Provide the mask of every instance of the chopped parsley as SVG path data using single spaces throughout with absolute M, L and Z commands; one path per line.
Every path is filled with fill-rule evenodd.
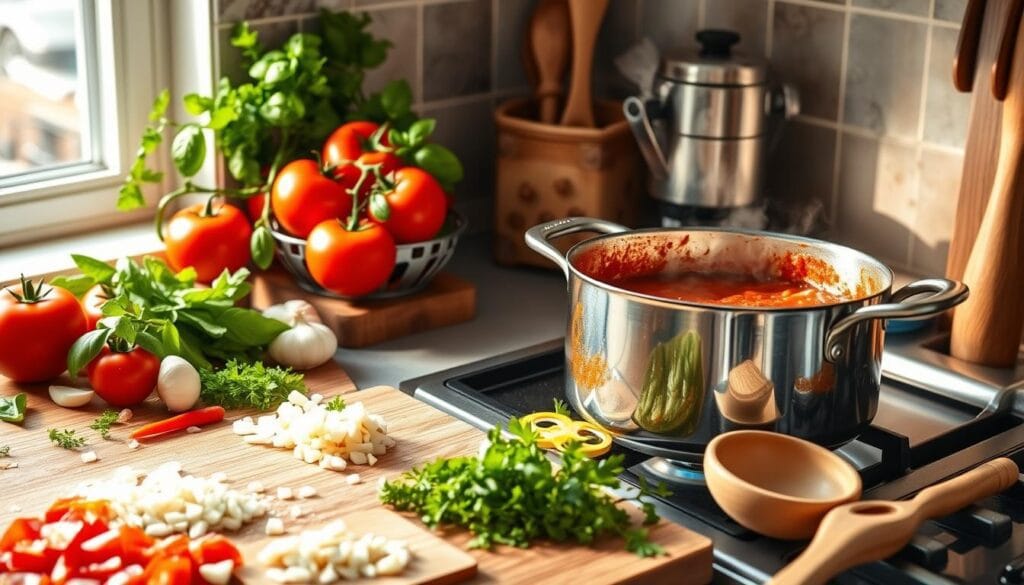
M 334 396 L 331 400 L 327 402 L 325 406 L 326 410 L 337 411 L 341 411 L 345 409 L 346 403 L 344 399 L 340 396 Z
M 308 392 L 303 380 L 303 375 L 286 368 L 267 366 L 261 362 L 246 363 L 236 360 L 227 361 L 223 368 L 216 370 L 200 370 L 201 380 L 201 400 L 208 405 L 219 405 L 229 409 L 252 407 L 262 410 L 276 408 L 293 390 L 304 394 Z
M 66 449 L 76 449 L 86 445 L 86 439 L 77 436 L 76 431 L 67 429 L 61 430 L 50 428 L 48 432 L 49 439 L 57 446 Z
M 104 410 L 101 414 L 89 427 L 99 433 L 103 439 L 110 440 L 110 428 L 118 422 L 119 413 L 113 410 Z

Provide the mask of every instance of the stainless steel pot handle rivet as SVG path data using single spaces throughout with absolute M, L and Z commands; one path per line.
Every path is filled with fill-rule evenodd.
M 944 279 L 923 279 L 908 284 L 891 295 L 890 302 L 862 307 L 852 313 L 841 318 L 834 323 L 826 335 L 826 359 L 834 362 L 844 357 L 845 346 L 844 341 L 845 335 L 858 324 L 864 321 L 876 319 L 905 318 L 925 318 L 944 312 L 966 300 L 969 293 L 968 287 L 961 282 Z M 929 293 L 926 297 L 910 298 Z
M 595 232 L 605 234 L 619 233 L 629 231 L 629 228 L 602 219 L 583 217 L 574 217 L 550 221 L 530 228 L 525 234 L 525 241 L 527 246 L 549 259 L 560 267 L 568 279 L 569 273 L 569 266 L 566 257 L 549 241 L 562 236 L 579 232 Z

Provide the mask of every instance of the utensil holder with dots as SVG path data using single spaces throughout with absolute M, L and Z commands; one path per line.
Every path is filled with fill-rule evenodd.
M 495 112 L 498 138 L 497 155 L 495 222 L 495 257 L 498 262 L 507 265 L 529 265 L 551 268 L 552 264 L 524 245 L 524 233 L 527 228 L 559 217 L 580 216 L 601 218 L 634 227 L 644 195 L 642 181 L 644 171 L 639 153 L 622 112 L 620 101 L 595 101 L 594 110 L 597 128 L 586 128 L 544 124 L 537 121 L 536 102 L 528 99 L 514 99 L 501 104 Z M 559 239 L 559 245 L 570 246 L 589 235 Z

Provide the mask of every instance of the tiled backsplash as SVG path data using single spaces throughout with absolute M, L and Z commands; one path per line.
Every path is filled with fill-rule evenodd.
M 612 0 L 596 52 L 597 86 L 602 92 L 622 95 L 632 89 L 615 71 L 611 61 L 642 37 L 650 37 L 661 50 L 692 46 L 694 32 L 705 27 L 732 28 L 742 34 L 741 51 L 767 57 L 779 79 L 795 84 L 801 92 L 802 113 L 786 130 L 769 163 L 769 195 L 792 202 L 822 201 L 832 236 L 885 259 L 895 267 L 936 274 L 943 273 L 958 189 L 969 99 L 952 88 L 950 73 L 958 26 L 966 0 Z M 528 91 L 520 60 L 523 32 L 534 0 L 218 0 L 219 59 L 223 71 L 232 72 L 234 50 L 227 41 L 234 21 L 248 18 L 265 37 L 282 38 L 298 30 L 313 30 L 319 7 L 365 11 L 373 17 L 373 31 L 395 42 L 389 61 L 367 79 L 372 87 L 398 76 L 410 79 L 420 113 L 438 118 L 438 138 L 454 149 L 466 164 L 467 178 L 458 190 L 460 205 L 478 228 L 489 228 L 494 167 L 493 107 L 504 98 Z

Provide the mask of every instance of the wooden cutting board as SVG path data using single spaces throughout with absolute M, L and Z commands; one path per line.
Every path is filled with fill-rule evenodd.
M 371 533 L 405 541 L 413 555 L 413 560 L 401 575 L 374 579 L 373 583 L 379 585 L 447 585 L 465 581 L 477 574 L 477 561 L 465 551 L 447 542 L 421 525 L 385 508 L 376 508 L 345 515 L 344 520 L 348 529 L 354 534 Z M 262 577 L 262 568 L 250 564 L 235 573 L 245 582 L 258 582 Z M 263 543 L 251 542 L 240 547 L 244 559 L 256 559 Z
M 415 294 L 393 299 L 351 301 L 321 296 L 301 289 L 287 272 L 276 265 L 267 271 L 257 273 L 253 279 L 253 290 L 250 297 L 252 307 L 260 309 L 292 299 L 304 299 L 315 307 L 323 320 L 338 336 L 339 346 L 347 348 L 360 348 L 392 339 L 473 319 L 476 311 L 476 288 L 474 284 L 446 272 L 439 273 L 425 290 Z
M 19 515 L 42 513 L 48 504 L 79 482 L 104 477 L 125 464 L 146 472 L 167 461 L 179 461 L 187 473 L 202 475 L 225 471 L 231 486 L 242 490 L 250 481 L 259 480 L 272 492 L 278 487 L 316 486 L 320 496 L 302 501 L 275 502 L 271 509 L 284 514 L 289 534 L 364 510 L 380 509 L 376 494 L 376 482 L 436 458 L 476 453 L 484 433 L 392 388 L 378 387 L 345 397 L 348 401 L 361 400 L 370 411 L 384 416 L 398 445 L 371 467 L 354 465 L 342 473 L 323 470 L 295 459 L 289 451 L 249 445 L 231 432 L 230 421 L 248 413 L 233 410 L 227 420 L 195 434 L 182 434 L 146 443 L 135 452 L 125 448 L 129 429 L 137 423 L 166 415 L 159 406 L 147 404 L 138 408 L 136 418 L 127 428 L 114 428 L 112 441 L 103 441 L 86 427 L 103 408 L 99 403 L 80 410 L 63 409 L 50 403 L 44 387 L 36 386 L 30 395 L 29 412 L 22 426 L 0 423 L 0 444 L 10 444 L 12 458 L 20 467 L 0 471 L 0 527 Z M 709 583 L 711 576 L 711 541 L 673 523 L 663 522 L 651 528 L 651 538 L 669 551 L 669 555 L 645 560 L 625 551 L 621 539 L 604 539 L 593 547 L 541 544 L 525 550 L 501 547 L 491 551 L 469 551 L 479 564 L 479 575 L 471 582 L 540 583 L 665 583 L 684 584 Z M 57 449 L 46 439 L 46 428 L 74 428 L 87 437 L 101 461 L 83 465 L 78 453 Z M 311 390 L 327 395 L 354 392 L 352 381 L 333 362 L 306 375 Z M 241 546 L 258 548 L 270 538 L 263 534 L 264 522 L 259 519 L 232 536 Z M 471 537 L 466 531 L 443 532 L 444 540 L 463 548 Z M 0 378 L 0 395 L 10 395 L 20 387 Z M 298 504 L 305 515 L 292 521 L 285 512 Z M 358 472 L 362 482 L 351 486 L 344 481 L 349 472 Z

